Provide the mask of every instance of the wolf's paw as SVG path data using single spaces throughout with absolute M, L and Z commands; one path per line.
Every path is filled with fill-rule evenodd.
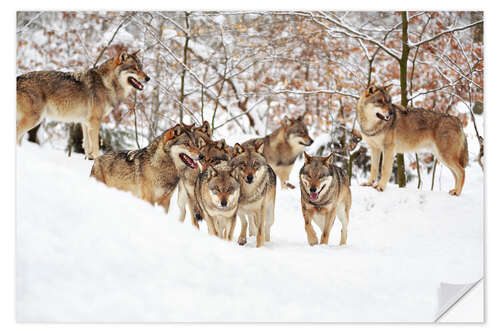
M 385 188 L 386 187 L 379 184 L 377 184 L 373 186 L 377 191 L 382 192 L 384 191 Z
M 373 182 L 367 181 L 368 182 L 361 183 L 361 186 L 373 186 Z
M 317 237 L 313 236 L 315 237 L 310 237 L 308 240 L 309 245 L 312 246 L 316 245 L 318 244 L 318 240 Z
M 288 189 L 294 189 L 297 187 L 295 186 L 294 185 L 287 182 L 287 183 L 284 184 L 283 188 Z
M 241 236 L 238 240 L 238 244 L 242 246 L 246 244 L 247 241 L 246 238 L 242 237 Z
M 449 194 L 453 196 L 459 196 L 459 194 L 456 189 L 453 189 L 449 191 Z

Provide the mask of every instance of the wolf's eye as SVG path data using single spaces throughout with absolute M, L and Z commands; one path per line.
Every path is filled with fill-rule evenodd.
M 218 192 L 216 193 L 220 192 L 220 190 L 218 186 L 215 187 L 215 192 Z

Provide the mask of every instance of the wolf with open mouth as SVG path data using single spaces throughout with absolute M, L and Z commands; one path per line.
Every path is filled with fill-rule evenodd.
M 304 152 L 305 162 L 299 173 L 301 194 L 301 203 L 308 243 L 312 246 L 318 243 L 316 235 L 311 223 L 312 222 L 316 223 L 322 231 L 320 244 L 328 244 L 329 237 L 336 215 L 340 220 L 342 225 L 340 245 L 345 245 L 347 238 L 347 228 L 349 221 L 349 213 L 352 201 L 348 178 L 345 172 L 341 169 L 334 165 L 334 153 L 327 157 L 312 157 Z
M 455 187 L 448 192 L 452 195 L 460 195 L 464 184 L 465 176 L 465 168 L 468 162 L 468 154 L 467 141 L 460 121 L 457 117 L 442 113 L 419 108 L 408 107 L 406 108 L 392 103 L 388 87 L 378 87 L 372 85 L 362 92 L 357 105 L 357 119 L 360 125 L 362 138 L 369 145 L 371 156 L 371 167 L 369 180 L 361 185 L 372 186 L 379 191 L 384 190 L 390 177 L 395 153 L 411 152 L 426 149 L 432 151 L 437 158 L 450 169 L 455 179 Z M 380 157 L 383 152 L 383 159 L 381 177 L 379 181 L 375 183 L 378 177 Z
M 170 199 L 180 179 L 180 175 L 188 170 L 201 169 L 198 161 L 205 158 L 198 148 L 199 142 L 196 141 L 190 126 L 178 124 L 158 137 L 145 148 L 138 150 L 113 152 L 105 154 L 95 159 L 91 172 L 91 176 L 109 186 L 131 192 L 136 196 L 153 204 L 162 205 L 168 213 L 170 203 Z
M 16 127 L 18 144 L 21 144 L 24 134 L 37 125 L 45 118 L 65 122 L 78 122 L 82 124 L 84 149 L 87 157 L 93 159 L 100 155 L 98 135 L 101 121 L 122 101 L 127 98 L 134 89 L 142 91 L 144 87 L 143 83 L 150 80 L 149 76 L 144 73 L 142 64 L 138 57 L 138 51 L 129 54 L 125 51 L 94 68 L 75 72 L 49 71 L 38 71 L 26 73 L 17 77 L 16 84 L 17 106 L 17 122 Z

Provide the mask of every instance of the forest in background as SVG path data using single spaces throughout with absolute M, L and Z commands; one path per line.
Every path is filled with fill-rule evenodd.
M 338 163 L 362 178 L 369 170 L 369 156 L 365 145 L 360 140 L 359 127 L 356 123 L 355 107 L 359 93 L 370 84 L 390 85 L 393 101 L 406 105 L 425 108 L 458 116 L 465 127 L 472 121 L 476 135 L 467 139 L 478 141 L 481 151 L 484 140 L 474 117 L 483 113 L 483 12 L 323 12 L 319 11 L 259 12 L 17 12 L 17 75 L 36 70 L 76 71 L 90 68 L 125 50 L 132 52 L 139 49 L 145 72 L 152 78 L 143 91 L 135 93 L 108 116 L 101 127 L 101 142 L 103 151 L 143 147 L 159 134 L 179 122 L 200 124 L 204 120 L 209 121 L 217 138 L 240 134 L 263 136 L 276 129 L 285 115 L 292 117 L 304 115 L 312 137 L 327 134 L 331 139 L 315 153 L 336 152 Z M 46 121 L 29 133 L 32 140 L 72 152 L 81 152 L 81 131 L 77 125 Z M 432 173 L 437 163 L 431 153 L 415 154 L 399 155 L 393 177 L 401 185 L 421 172 Z M 471 163 L 478 163 L 479 152 L 470 151 Z

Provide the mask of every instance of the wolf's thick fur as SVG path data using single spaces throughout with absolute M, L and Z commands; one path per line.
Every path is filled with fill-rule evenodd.
M 345 245 L 347 238 L 347 229 L 349 221 L 349 213 L 351 205 L 351 194 L 348 178 L 342 169 L 335 166 L 333 162 L 333 153 L 327 157 L 311 157 L 305 153 L 305 162 L 300 172 L 301 205 L 305 223 L 305 230 L 307 235 L 308 243 L 312 246 L 318 244 L 318 240 L 311 223 L 313 221 L 319 226 L 322 232 L 320 244 L 328 244 L 329 236 L 332 227 L 336 216 L 338 216 L 342 224 L 340 245 Z
M 460 195 L 464 184 L 465 176 L 465 168 L 468 162 L 468 156 L 467 141 L 460 121 L 457 117 L 423 109 L 411 108 L 404 108 L 398 105 L 392 104 L 387 88 L 371 86 L 362 93 L 357 105 L 357 118 L 361 128 L 362 137 L 371 149 L 371 168 L 369 181 L 361 185 L 373 186 L 380 191 L 384 190 L 390 177 L 395 153 L 403 153 L 426 148 L 431 150 L 441 162 L 445 164 L 451 171 L 455 179 L 455 188 L 448 192 L 452 195 Z M 383 153 L 382 178 L 375 185 L 378 175 L 378 169 L 381 153 Z
M 180 125 L 176 126 L 166 131 L 145 148 L 139 150 L 114 152 L 105 154 L 95 159 L 91 172 L 91 176 L 109 186 L 131 192 L 136 196 L 152 204 L 162 205 L 168 213 L 171 196 L 180 179 L 179 175 L 189 168 L 200 168 L 197 161 L 202 157 L 195 144 L 193 134 L 190 129 Z
M 243 147 L 254 146 L 262 142 L 264 143 L 264 156 L 269 164 L 280 179 L 282 188 L 294 188 L 295 186 L 287 182 L 294 163 L 296 159 L 304 150 L 306 146 L 310 146 L 313 142 L 308 133 L 307 128 L 303 120 L 303 115 L 295 119 L 290 119 L 285 116 L 282 122 L 282 126 L 270 134 L 263 138 L 253 139 L 247 141 L 242 144 Z
M 183 222 L 185 220 L 186 210 L 186 204 L 191 214 L 191 219 L 192 223 L 195 227 L 199 228 L 197 216 L 200 216 L 199 207 L 198 209 L 194 195 L 194 186 L 200 172 L 202 171 L 200 167 L 196 169 L 187 169 L 183 172 L 179 174 L 180 179 L 178 185 L 178 199 L 177 203 L 180 210 L 179 221 Z M 206 120 L 201 126 L 197 127 L 192 130 L 194 137 L 200 151 L 204 158 L 202 159 L 206 162 L 207 153 L 211 140 L 212 132 L 209 124 Z
M 238 215 L 242 224 L 240 235 L 238 241 L 240 245 L 246 244 L 247 227 L 250 222 L 250 228 L 255 230 L 257 235 L 257 247 L 263 246 L 265 241 L 270 241 L 270 229 L 274 222 L 275 201 L 276 191 L 276 176 L 272 168 L 267 163 L 263 155 L 264 147 L 262 142 L 255 147 L 249 145 L 245 148 L 238 144 L 235 145 L 231 166 L 238 169 L 240 176 L 241 190 L 238 211 Z
M 99 155 L 98 137 L 101 120 L 111 112 L 113 108 L 129 95 L 133 88 L 143 90 L 143 84 L 139 81 L 148 81 L 149 77 L 143 72 L 141 63 L 136 56 L 137 52 L 130 54 L 123 52 L 118 56 L 105 62 L 98 67 L 79 72 L 39 71 L 27 73 L 17 77 L 17 123 L 16 127 L 18 144 L 21 144 L 23 135 L 41 122 L 44 117 L 65 122 L 81 122 L 84 139 L 84 147 L 87 157 L 94 158 Z
M 202 212 L 203 219 L 207 221 L 208 230 L 209 234 L 214 235 L 227 240 L 232 240 L 235 226 L 240 192 L 240 188 L 239 175 L 237 170 L 230 167 L 227 162 L 221 162 L 214 166 L 208 165 L 207 169 L 199 175 L 195 187 L 195 197 Z

